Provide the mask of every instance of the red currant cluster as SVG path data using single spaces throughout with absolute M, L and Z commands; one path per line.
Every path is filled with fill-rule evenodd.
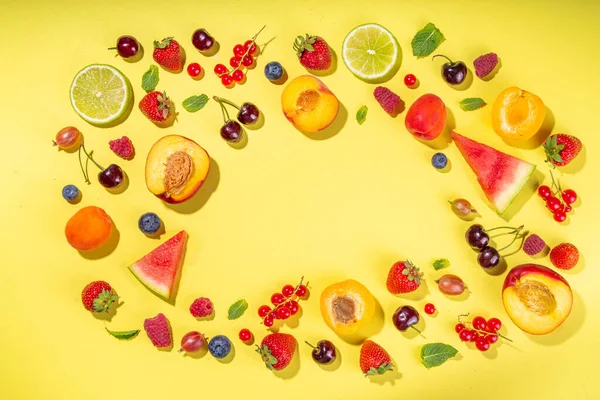
M 465 317 L 469 314 L 459 316 L 459 323 L 455 326 L 455 330 L 458 334 L 461 341 L 466 342 L 474 342 L 477 349 L 483 352 L 489 350 L 490 346 L 498 341 L 499 337 L 509 341 L 511 340 L 500 334 L 499 331 L 503 325 L 498 318 L 491 318 L 486 321 L 482 316 L 477 316 L 473 318 L 472 322 L 465 321 L 461 321 L 461 317 Z M 467 327 L 469 324 L 470 328 Z
M 259 54 L 259 49 L 255 41 L 259 34 L 265 28 L 264 26 L 251 40 L 247 40 L 244 44 L 236 44 L 233 49 L 234 56 L 231 58 L 229 63 L 232 68 L 228 68 L 223 64 L 217 64 L 214 69 L 215 74 L 220 78 L 223 85 L 230 88 L 235 82 L 239 83 L 244 81 L 245 77 L 244 68 L 249 69 L 255 67 L 255 59 Z
M 300 309 L 300 306 L 297 300 L 307 298 L 309 293 L 306 285 L 302 284 L 303 278 L 302 278 L 299 284 L 295 287 L 289 284 L 283 286 L 281 293 L 274 293 L 271 297 L 271 302 L 275 308 L 265 305 L 260 306 L 257 313 L 262 319 L 262 323 L 267 327 L 273 326 L 275 320 L 286 320 L 291 316 L 297 314 Z
M 572 206 L 577 200 L 577 194 L 573 189 L 562 190 L 559 183 L 554 178 L 551 170 L 550 172 L 552 179 L 552 186 L 542 185 L 538 187 L 538 194 L 546 203 L 547 208 L 553 213 L 554 220 L 558 222 L 563 222 L 567 219 L 567 214 L 573 210 Z

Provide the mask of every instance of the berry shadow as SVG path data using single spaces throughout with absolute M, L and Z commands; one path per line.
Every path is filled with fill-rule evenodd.
M 285 320 L 284 324 L 291 328 L 298 328 L 300 324 L 300 319 L 303 314 L 303 310 L 302 307 L 299 307 L 298 312 L 294 315 L 290 316 L 287 320 Z
M 502 65 L 502 60 L 499 56 L 498 58 L 498 63 L 490 73 L 486 76 L 480 79 L 487 82 L 494 78 L 496 76 L 500 69 Z
M 423 140 L 415 138 L 420 142 L 428 146 L 433 149 L 437 150 L 441 150 L 447 148 L 452 141 L 452 133 L 456 127 L 456 121 L 453 113 L 451 109 L 447 107 L 446 110 L 446 124 L 441 134 L 436 139 L 432 140 Z
M 203 185 L 193 197 L 182 203 L 176 204 L 162 203 L 167 207 L 178 213 L 185 214 L 190 214 L 194 213 L 204 206 L 211 196 L 217 189 L 220 179 L 220 170 L 217 162 L 211 157 L 210 159 L 209 172 L 206 179 L 203 184 Z
M 537 194 L 537 190 L 540 184 L 540 183 L 544 181 L 544 176 L 542 172 L 536 169 L 529 179 L 525 184 L 518 194 L 513 200 L 509 206 L 500 217 L 507 222 L 511 220 L 521 209 L 530 199 L 534 194 Z
M 215 313 L 213 309 L 213 311 L 210 315 L 203 317 L 196 317 L 195 319 L 200 322 L 203 321 L 213 321 L 215 318 L 216 313 Z
M 250 130 L 252 131 L 261 129 L 264 126 L 265 122 L 265 114 L 259 108 L 259 117 L 257 121 L 253 124 L 249 125 L 244 125 L 244 129 L 246 130 Z
M 336 351 L 336 357 L 334 361 L 332 363 L 328 364 L 322 364 L 316 363 L 320 368 L 326 371 L 333 371 L 338 370 L 342 363 L 342 355 L 340 352 L 338 347 L 337 346 L 335 347 Z
M 128 189 L 130 181 L 127 173 L 123 170 L 123 174 L 124 178 L 121 184 L 114 188 L 106 188 L 107 192 L 108 192 L 113 195 L 115 195 L 120 194 L 124 192 Z
M 109 238 L 106 243 L 99 248 L 94 250 L 86 251 L 79 251 L 79 254 L 83 257 L 89 260 L 95 260 L 103 258 L 107 256 L 113 252 L 116 248 L 118 244 L 120 237 L 120 233 L 117 228 L 113 221 L 113 229 Z
M 581 296 L 576 291 L 572 290 L 573 298 L 573 306 L 570 314 L 564 322 L 550 334 L 544 335 L 529 335 L 530 340 L 539 344 L 546 346 L 557 346 L 562 344 L 575 335 L 583 326 L 586 314 L 586 307 Z
M 112 303 L 114 304 L 109 308 L 108 312 L 92 313 L 92 314 L 96 319 L 104 321 L 111 322 L 112 318 L 115 317 L 118 308 L 119 308 L 125 303 L 122 301 L 118 301 L 121 299 L 119 298 L 116 303 Z
M 504 141 L 511 146 L 523 149 L 531 150 L 539 147 L 545 142 L 547 138 L 553 130 L 555 124 L 555 120 L 553 112 L 546 106 L 545 109 L 545 118 L 543 123 L 541 127 L 535 135 L 531 138 L 527 140 L 523 141 L 510 140 L 503 138 Z
M 402 379 L 402 374 L 396 369 L 398 364 L 393 361 L 392 362 L 395 368 L 389 371 L 384 374 L 380 375 L 369 375 L 368 378 L 371 382 L 380 385 L 384 385 L 388 383 L 393 386 L 395 385 L 396 381 Z
M 223 364 L 230 364 L 233 360 L 235 357 L 236 350 L 233 342 L 231 342 L 231 349 L 229 353 L 226 357 L 220 359 L 215 357 L 215 359 L 219 362 Z
M 232 148 L 238 150 L 245 148 L 248 144 L 249 139 L 247 130 L 243 126 L 242 128 L 242 134 L 240 140 L 236 142 L 231 142 L 227 141 L 226 143 Z
M 181 352 L 183 357 L 187 358 L 198 359 L 205 357 L 208 352 L 208 347 L 205 343 L 198 351 L 191 353 L 186 353 L 188 352 L 178 350 L 178 352 Z
M 508 267 L 505 257 L 501 257 L 499 264 L 492 268 L 482 268 L 482 271 L 483 270 L 490 275 L 495 276 L 499 276 L 505 273 Z
M 301 359 L 298 351 L 295 351 L 292 359 L 289 365 L 284 369 L 280 371 L 273 371 L 273 374 L 279 378 L 286 380 L 286 379 L 290 379 L 297 375 L 300 369 Z
M 472 84 L 474 79 L 474 75 L 471 69 L 467 67 L 467 72 L 466 76 L 464 80 L 461 84 L 456 85 L 452 85 L 446 82 L 447 85 L 451 88 L 458 91 L 464 91 L 470 88 Z
M 273 81 L 269 81 L 273 84 L 279 86 L 285 84 L 289 78 L 289 76 L 287 72 L 288 71 L 284 69 L 282 76 L 277 80 Z
M 220 43 L 216 40 L 215 40 L 212 47 L 210 49 L 203 51 L 197 50 L 199 53 L 206 57 L 212 57 L 218 53 L 220 49 Z
M 325 140 L 330 138 L 336 135 L 342 130 L 346 123 L 348 118 L 348 114 L 347 110 L 344 105 L 340 101 L 339 106 L 338 113 L 334 121 L 326 128 L 318 132 L 311 133 L 298 130 L 302 133 L 307 137 L 313 140 Z
M 417 324 L 410 327 L 404 331 L 398 331 L 407 339 L 414 339 L 414 338 L 419 336 L 423 338 L 423 339 L 427 339 L 423 333 L 426 327 L 425 317 L 424 319 L 420 314 L 419 321 Z
M 330 46 L 329 48 L 331 55 L 331 63 L 330 67 L 326 70 L 315 70 L 307 69 L 307 71 L 313 75 L 321 77 L 331 75 L 335 72 L 336 72 L 338 63 L 338 58 L 336 53 Z
M 147 238 L 154 239 L 160 239 L 161 235 L 162 235 L 166 233 L 166 230 L 163 219 L 162 221 L 161 219 L 159 228 L 156 232 L 152 233 L 143 233 Z
M 575 275 L 580 273 L 585 269 L 586 261 L 584 254 L 581 251 L 579 254 L 579 259 L 576 265 L 576 266 L 571 269 L 567 270 L 560 270 L 561 275 L 562 274 L 571 275 Z
M 137 54 L 132 57 L 126 58 L 121 58 L 128 63 L 135 63 L 142 60 L 144 55 L 144 49 L 141 43 L 139 43 L 139 46 Z M 117 54 L 114 56 L 118 56 L 118 52 Z

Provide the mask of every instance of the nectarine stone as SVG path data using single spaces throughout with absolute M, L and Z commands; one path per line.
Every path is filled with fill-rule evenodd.
M 342 336 L 346 336 L 353 335 L 370 322 L 374 315 L 376 305 L 374 297 L 365 286 L 358 282 L 352 279 L 330 285 L 322 292 L 320 302 L 321 313 L 326 323 L 333 331 Z
M 68 221 L 65 228 L 65 235 L 69 244 L 76 249 L 82 251 L 90 251 L 98 248 L 108 241 L 112 233 L 113 227 L 113 222 L 106 212 L 101 208 L 94 206 L 89 206 L 81 209 L 74 214 Z

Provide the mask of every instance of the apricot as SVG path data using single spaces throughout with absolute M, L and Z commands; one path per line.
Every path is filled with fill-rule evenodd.
M 534 94 L 521 89 L 517 87 L 509 87 L 499 94 L 492 107 L 492 124 L 493 128 L 498 135 L 505 139 L 519 141 L 530 139 L 539 131 L 543 124 L 545 117 L 545 106 L 541 99 Z
M 339 103 L 337 98 L 327 87 L 323 82 L 311 75 L 302 75 L 290 81 L 282 93 L 281 101 L 283 113 L 290 122 L 298 129 L 303 132 L 312 133 L 323 130 L 335 120 L 339 109 Z
M 101 208 L 94 206 L 89 206 L 81 209 L 74 214 L 68 221 L 65 228 L 65 235 L 68 242 L 73 248 L 82 251 L 87 251 L 97 249 L 107 242 L 112 233 L 113 227 L 113 222 L 106 212 Z
M 446 107 L 442 100 L 437 96 L 433 94 L 425 94 L 417 99 L 410 107 L 405 118 L 405 125 L 407 130 L 414 136 L 422 140 L 434 140 L 441 134 L 446 124 L 446 120 L 447 114 Z
M 365 286 L 354 280 L 350 279 L 329 286 L 321 293 L 320 304 L 321 313 L 327 325 L 335 332 L 341 336 L 347 336 L 355 334 L 369 323 L 375 314 L 376 304 L 374 297 Z

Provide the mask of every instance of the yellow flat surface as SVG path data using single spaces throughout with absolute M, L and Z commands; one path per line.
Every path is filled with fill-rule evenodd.
M 600 304 L 597 233 L 599 195 L 597 113 L 599 108 L 598 1 L 559 2 L 395 1 L 294 1 L 280 5 L 273 1 L 24 1 L 4 0 L 0 6 L 2 45 L 0 113 L 2 117 L 2 242 L 0 344 L 0 399 L 163 399 L 167 398 L 394 399 L 600 399 L 595 376 Z M 390 119 L 372 97 L 373 86 L 355 79 L 339 59 L 336 72 L 322 78 L 344 106 L 326 140 L 314 140 L 296 131 L 279 110 L 282 87 L 268 83 L 261 71 L 267 61 L 280 60 L 291 78 L 304 73 L 292 50 L 293 37 L 307 32 L 323 36 L 339 56 L 344 36 L 356 25 L 377 21 L 395 33 L 404 53 L 400 72 L 386 84 L 409 104 L 427 91 L 438 94 L 450 109 L 457 131 L 537 164 L 543 178 L 549 178 L 542 150 L 509 147 L 491 130 L 489 107 L 469 114 L 459 110 L 458 100 L 479 95 L 490 104 L 505 87 L 516 85 L 539 95 L 553 114 L 552 132 L 569 132 L 581 138 L 586 149 L 576 173 L 562 175 L 562 184 L 578 191 L 581 201 L 567 226 L 559 226 L 535 195 L 509 221 L 538 233 L 551 245 L 569 240 L 583 253 L 579 267 L 563 274 L 574 289 L 572 316 L 557 331 L 541 338 L 527 335 L 510 322 L 501 303 L 502 276 L 491 276 L 480 270 L 462 235 L 470 223 L 458 220 L 450 211 L 446 200 L 459 196 L 469 199 L 482 214 L 480 222 L 489 227 L 506 223 L 485 205 L 483 193 L 453 144 L 445 150 L 453 166 L 446 175 L 431 168 L 430 159 L 435 150 L 414 140 L 404 129 L 404 114 Z M 152 41 L 169 35 L 181 40 L 190 61 L 198 61 L 208 72 L 200 82 L 161 70 L 159 90 L 165 90 L 178 104 L 192 94 L 220 95 L 238 103 L 251 100 L 265 113 L 265 125 L 250 133 L 247 147 L 237 151 L 223 142 L 218 132 L 222 122 L 218 105 L 213 101 L 194 115 L 179 107 L 179 121 L 164 130 L 147 121 L 136 107 L 125 123 L 109 129 L 95 128 L 79 118 L 69 105 L 68 89 L 75 73 L 90 63 L 110 63 L 124 72 L 132 82 L 137 103 L 142 95 L 141 76 L 151 63 Z M 385 325 L 373 338 L 391 353 L 398 371 L 375 383 L 362 377 L 358 365 L 359 347 L 342 342 L 324 323 L 319 313 L 318 296 L 328 284 L 348 278 L 358 279 L 375 294 L 385 313 Z M 196 198 L 183 207 L 168 207 L 148 192 L 144 182 L 145 155 L 157 138 L 174 133 L 192 137 L 208 151 L 214 161 L 207 183 Z M 238 330 L 247 326 L 260 339 L 264 334 L 255 311 L 286 283 L 296 284 L 302 274 L 310 280 L 312 294 L 296 327 L 282 327 L 299 340 L 298 357 L 288 371 L 278 376 L 265 369 L 255 353 L 237 339 Z M 159 244 L 138 232 L 137 219 L 145 211 L 157 212 L 167 224 L 164 240 L 184 228 L 191 235 L 176 304 L 170 305 L 143 288 L 126 267 Z M 104 326 L 117 331 L 142 327 L 143 320 L 162 311 L 171 321 L 176 345 L 187 331 L 198 330 L 209 336 L 225 334 L 235 342 L 235 357 L 225 365 L 208 355 L 197 359 L 155 350 L 143 331 L 131 342 L 121 342 L 106 334 Z M 439 77 L 440 60 L 416 59 L 409 48 L 413 34 L 431 20 L 447 37 L 438 51 L 470 64 L 476 56 L 493 50 L 501 56 L 502 68 L 490 83 L 475 79 L 467 91 L 452 90 Z M 121 237 L 115 250 L 105 257 L 89 261 L 68 245 L 63 232 L 66 221 L 78 209 L 91 204 L 104 208 L 115 222 Z M 84 185 L 75 154 L 58 152 L 50 143 L 56 132 L 65 125 L 78 125 L 99 162 L 121 164 L 131 181 L 124 194 L 111 195 L 96 182 Z M 217 62 L 228 62 L 233 45 L 250 37 L 265 24 L 259 43 L 270 41 L 245 85 L 230 90 L 222 87 L 211 71 Z M 453 330 L 458 313 L 500 317 L 513 344 L 500 344 L 484 355 L 459 341 Z M 124 302 L 110 322 L 97 319 L 82 308 L 79 295 L 84 285 L 97 278 L 111 282 Z M 428 284 L 417 294 L 397 298 L 386 292 L 385 279 L 390 264 L 406 257 L 421 266 Z M 428 301 L 440 310 L 435 317 L 421 315 L 424 338 L 395 331 L 389 317 L 399 305 L 410 304 L 421 310 Z M 446 272 L 460 275 L 472 291 L 466 299 L 452 300 L 439 293 L 432 281 L 442 274 L 433 270 L 430 262 L 443 256 L 453 263 Z M 461 356 L 429 371 L 420 364 L 419 349 L 425 343 L 439 341 L 455 345 Z M 313 362 L 304 340 L 314 342 L 325 337 L 337 345 L 343 361 L 335 371 L 326 371 Z M 107 50 L 122 33 L 135 35 L 145 47 L 144 59 L 131 65 Z M 200 26 L 210 30 L 222 47 L 212 59 L 198 54 L 191 45 L 191 33 Z M 213 321 L 197 322 L 187 311 L 193 298 L 210 296 L 217 311 Z M 128 134 L 137 149 L 134 161 L 122 161 L 108 149 L 108 140 Z M 61 198 L 60 189 L 71 182 L 83 190 L 83 202 L 72 206 Z M 226 320 L 228 306 L 242 297 L 251 305 L 245 316 L 235 321 Z M 401 80 L 406 73 L 415 73 L 421 82 L 419 89 L 408 90 Z M 366 122 L 360 127 L 353 116 L 362 104 L 370 107 Z M 507 258 L 509 267 L 531 260 L 524 253 Z M 547 257 L 538 262 L 550 266 Z

